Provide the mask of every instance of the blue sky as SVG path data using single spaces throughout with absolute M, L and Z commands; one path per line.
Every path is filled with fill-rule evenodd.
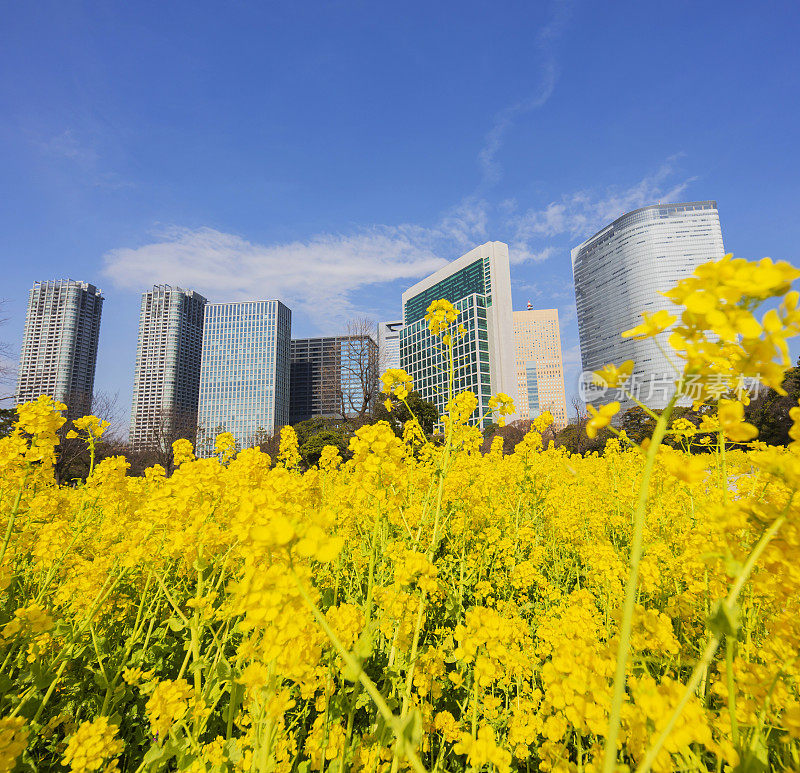
M 726 249 L 750 260 L 767 255 L 797 263 L 800 240 L 800 6 L 795 2 L 514 2 L 226 2 L 5 2 L 0 36 L 0 249 L 6 317 L 0 336 L 18 353 L 28 289 L 34 280 L 71 277 L 99 284 L 105 295 L 96 388 L 118 395 L 124 415 L 131 395 L 140 293 L 158 280 L 196 289 L 215 301 L 278 296 L 293 309 L 293 335 L 337 333 L 349 317 L 397 318 L 402 290 L 446 261 L 489 239 L 511 244 L 514 305 L 559 308 L 569 391 L 573 391 L 580 365 L 569 250 L 618 214 L 657 201 L 717 199 Z

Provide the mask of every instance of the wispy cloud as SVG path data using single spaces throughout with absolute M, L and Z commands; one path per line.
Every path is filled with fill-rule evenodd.
M 108 167 L 108 159 L 105 159 L 97 147 L 102 143 L 92 141 L 71 129 L 67 129 L 62 132 L 42 140 L 36 140 L 35 143 L 43 154 L 53 160 L 54 166 L 58 166 L 69 172 L 71 178 L 93 187 L 115 190 L 133 187 L 132 183 L 124 179 L 117 173 Z
M 261 298 L 279 298 L 317 321 L 343 319 L 354 314 L 353 293 L 367 286 L 414 278 L 432 272 L 445 264 L 425 243 L 433 237 L 414 227 L 372 228 L 348 235 L 320 234 L 309 240 L 272 245 L 254 243 L 240 236 L 208 228 L 193 230 L 173 227 L 161 231 L 154 242 L 135 248 L 114 249 L 105 256 L 105 273 L 117 286 L 137 290 L 155 283 L 172 283 L 198 290 L 213 300 L 243 300 Z
M 510 255 L 514 264 L 543 262 L 558 254 L 556 247 L 541 243 L 559 236 L 578 238 L 610 221 L 623 212 L 659 200 L 675 199 L 690 184 L 691 178 L 676 183 L 671 159 L 660 167 L 656 173 L 625 189 L 609 189 L 598 195 L 587 190 L 564 195 L 559 202 L 515 216 L 495 212 L 486 200 L 471 196 L 444 213 L 432 227 L 410 224 L 374 226 L 343 234 L 318 234 L 306 240 L 277 244 L 261 244 L 237 235 L 210 228 L 189 229 L 171 226 L 158 231 L 150 242 L 138 247 L 114 249 L 105 255 L 105 273 L 119 288 L 140 289 L 156 283 L 178 284 L 197 290 L 214 300 L 241 300 L 259 298 L 280 298 L 321 325 L 343 320 L 360 312 L 358 293 L 364 289 L 405 279 L 409 284 L 502 231 L 510 233 Z M 564 284 L 554 287 L 550 279 L 548 286 L 529 284 L 514 287 L 550 304 L 571 298 L 571 288 Z
M 531 241 L 565 235 L 573 239 L 587 236 L 628 211 L 660 201 L 676 201 L 696 178 L 690 177 L 675 181 L 677 155 L 665 161 L 655 173 L 646 176 L 628 188 L 610 187 L 602 191 L 583 190 L 568 194 L 540 209 L 529 209 L 521 215 L 510 219 L 516 241 L 521 245 L 526 245 Z
M 478 155 L 478 160 L 482 175 L 480 189 L 495 184 L 501 179 L 501 168 L 497 158 L 506 134 L 522 115 L 540 108 L 549 100 L 555 89 L 559 74 L 559 68 L 555 54 L 555 43 L 569 20 L 573 4 L 571 0 L 555 0 L 550 21 L 537 33 L 533 44 L 542 59 L 540 81 L 533 93 L 521 100 L 500 110 L 495 117 L 493 124 Z

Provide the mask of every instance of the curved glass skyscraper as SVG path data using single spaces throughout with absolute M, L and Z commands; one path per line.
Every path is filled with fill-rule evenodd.
M 608 363 L 618 364 L 631 359 L 636 365 L 629 385 L 641 401 L 654 408 L 664 407 L 668 401 L 675 372 L 658 346 L 666 348 L 666 332 L 655 339 L 637 340 L 620 337 L 623 332 L 640 324 L 642 312 L 673 311 L 673 305 L 659 293 L 668 290 L 703 263 L 723 257 L 724 250 L 717 206 L 715 200 L 648 206 L 623 215 L 571 251 L 583 371 L 596 371 Z M 631 404 L 622 402 L 622 411 Z

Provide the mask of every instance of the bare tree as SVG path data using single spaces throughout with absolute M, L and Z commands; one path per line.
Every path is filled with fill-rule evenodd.
M 587 417 L 587 414 L 585 404 L 576 394 L 571 397 L 571 405 L 575 414 L 575 423 L 581 424 Z
M 151 464 L 161 464 L 168 472 L 172 472 L 173 460 L 173 443 L 180 439 L 188 439 L 194 444 L 200 435 L 197 425 L 196 415 L 192 413 L 178 412 L 162 409 L 150 411 L 144 419 L 144 432 L 136 444 L 131 450 L 135 453 L 143 455 Z
M 83 435 L 78 438 L 67 438 L 68 432 L 74 428 L 72 420 L 81 416 L 68 414 L 68 419 L 58 431 L 59 442 L 54 473 L 58 483 L 87 476 L 89 467 L 89 456 Z M 118 453 L 123 453 L 126 449 L 122 441 L 122 417 L 117 394 L 97 392 L 92 397 L 86 413 L 94 415 L 104 421 L 108 421 L 110 425 L 101 438 L 102 452 L 98 454 L 98 458 L 114 454 L 105 452 L 112 448 Z M 68 405 L 74 401 L 66 400 Z
M 15 370 L 12 358 L 12 350 L 11 345 L 7 342 L 0 340 L 0 402 L 13 399 L 14 381 Z M 8 301 L 0 298 L 0 328 L 8 322 L 8 317 L 4 308 Z
M 341 343 L 341 359 L 339 371 L 337 402 L 337 412 L 342 418 L 361 422 L 371 413 L 378 398 L 380 373 L 379 350 L 376 340 L 377 329 L 373 321 L 362 317 L 348 321 L 346 334 Z

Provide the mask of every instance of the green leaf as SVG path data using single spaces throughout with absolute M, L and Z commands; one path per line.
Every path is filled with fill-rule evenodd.
M 242 753 L 237 739 L 230 739 L 224 745 L 226 757 L 231 764 L 236 765 L 242 758 Z
M 165 754 L 165 749 L 159 745 L 155 744 L 150 747 L 150 748 L 142 760 L 142 766 L 146 766 L 163 758 Z
M 356 643 L 353 651 L 359 660 L 363 662 L 371 656 L 374 646 L 374 625 L 370 625 L 363 630 Z
M 217 663 L 216 668 L 216 672 L 218 679 L 227 681 L 231 679 L 232 675 L 232 669 L 230 665 L 227 660 L 223 659 Z
M 759 734 L 755 748 L 746 750 L 742 755 L 739 764 L 734 768 L 734 773 L 765 773 L 770 770 L 769 763 L 769 750 L 765 742 L 763 735 Z
M 725 560 L 725 570 L 728 577 L 733 578 L 737 577 L 741 573 L 743 566 L 741 562 L 732 558 L 733 557 L 727 557 Z
M 99 688 L 104 689 L 108 688 L 108 683 L 106 678 L 103 673 L 98 671 L 99 672 L 95 672 L 93 678 L 95 683 Z
M 416 749 L 421 742 L 423 734 L 422 719 L 419 709 L 415 708 L 403 719 L 400 732 L 404 744 L 408 744 L 411 748 Z
M 708 618 L 707 625 L 710 631 L 719 639 L 723 638 L 724 636 L 735 637 L 739 630 L 739 607 L 737 606 L 730 610 L 724 602 L 717 602 L 712 613 Z
M 179 632 L 185 629 L 185 623 L 181 618 L 177 617 L 171 617 L 167 622 L 168 627 L 175 632 Z

